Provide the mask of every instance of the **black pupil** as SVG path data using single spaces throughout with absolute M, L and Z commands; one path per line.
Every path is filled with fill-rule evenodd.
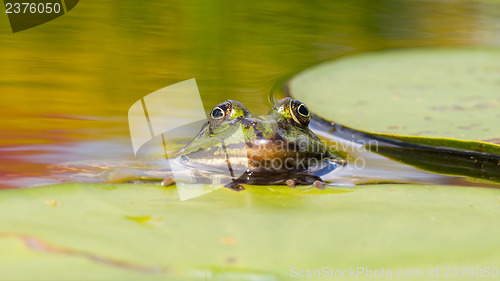
M 298 111 L 301 115 L 306 116 L 308 116 L 309 113 L 308 110 L 305 105 L 301 104 L 303 105 L 301 105 L 298 107 Z
M 223 116 L 224 115 L 222 109 L 218 108 L 217 108 L 213 110 L 212 115 L 213 118 L 219 118 Z

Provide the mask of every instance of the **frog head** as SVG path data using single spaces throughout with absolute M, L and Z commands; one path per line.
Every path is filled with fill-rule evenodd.
M 278 101 L 270 110 L 267 115 L 260 116 L 252 115 L 244 105 L 234 100 L 227 100 L 211 109 L 209 120 L 194 139 L 183 149 L 181 159 L 184 164 L 190 168 L 211 169 L 227 169 L 228 164 L 234 167 L 246 167 L 246 172 L 259 173 L 287 173 L 307 170 L 313 165 L 332 157 L 325 146 L 309 128 L 310 114 L 305 104 L 301 102 L 288 97 Z

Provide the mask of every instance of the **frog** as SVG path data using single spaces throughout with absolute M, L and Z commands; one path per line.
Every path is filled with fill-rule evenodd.
M 240 102 L 233 100 L 227 100 L 215 106 L 210 112 L 208 120 L 197 134 L 184 148 L 180 150 L 176 159 L 180 165 L 186 169 L 198 174 L 196 182 L 213 183 L 214 175 L 225 177 L 228 183 L 224 186 L 234 190 L 243 190 L 245 184 L 258 185 L 285 185 L 292 187 L 299 185 L 311 185 L 320 189 L 325 188 L 320 176 L 333 170 L 345 163 L 341 158 L 332 154 L 324 143 L 308 128 L 311 117 L 309 110 L 305 104 L 290 97 L 286 97 L 276 102 L 266 115 L 254 115 Z M 162 185 L 169 185 L 174 183 L 174 177 L 168 177 L 163 180 Z
M 254 115 L 240 102 L 233 100 L 227 100 L 215 106 L 210 112 L 206 121 L 191 124 L 202 127 L 188 142 L 182 141 L 182 147 L 173 151 L 167 150 L 163 141 L 163 148 L 158 147 L 159 143 L 177 133 L 169 131 L 155 137 L 157 142 L 152 139 L 142 147 L 136 156 L 138 161 L 99 161 L 90 163 L 86 161 L 60 164 L 50 168 L 57 172 L 59 179 L 64 171 L 71 171 L 67 181 L 81 180 L 100 181 L 111 183 L 158 183 L 165 187 L 177 183 L 199 183 L 211 185 L 222 185 L 234 190 L 245 190 L 244 185 L 262 185 L 313 186 L 323 190 L 325 183 L 321 177 L 347 164 L 346 160 L 333 153 L 327 147 L 310 129 L 311 114 L 305 104 L 288 96 L 276 102 L 266 115 Z M 194 128 L 190 126 L 189 132 Z

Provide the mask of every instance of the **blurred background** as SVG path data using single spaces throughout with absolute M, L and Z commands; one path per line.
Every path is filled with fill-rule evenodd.
M 389 49 L 425 47 L 500 46 L 500 2 L 496 1 L 411 0 L 359 1 L 250 1 L 148 1 L 116 0 L 112 1 L 84 0 L 67 14 L 50 22 L 22 32 L 12 33 L 7 16 L 0 16 L 0 90 L 2 101 L 0 129 L 0 188 L 23 188 L 58 182 L 56 177 L 49 177 L 50 165 L 70 161 L 83 161 L 105 159 L 134 159 L 128 131 L 127 113 L 130 106 L 141 97 L 166 86 L 191 78 L 196 78 L 206 111 L 227 98 L 242 101 L 254 114 L 264 114 L 269 108 L 268 94 L 274 85 L 309 66 L 346 55 Z

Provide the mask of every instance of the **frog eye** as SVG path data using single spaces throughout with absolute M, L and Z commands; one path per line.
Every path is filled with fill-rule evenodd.
M 296 100 L 292 100 L 290 103 L 290 110 L 292 117 L 294 121 L 305 126 L 309 125 L 310 117 L 310 113 L 305 104 L 301 102 Z
M 216 128 L 221 124 L 229 120 L 228 118 L 231 118 L 233 110 L 233 102 L 230 100 L 228 100 L 222 103 L 221 103 L 214 107 L 210 113 L 209 123 L 211 128 L 214 129 Z
M 211 119 L 215 120 L 222 119 L 222 118 L 230 115 L 232 110 L 232 104 L 230 101 L 226 101 L 222 103 L 213 108 L 210 114 Z
M 211 129 L 217 129 L 220 125 L 225 124 L 229 126 L 239 121 L 244 118 L 250 114 L 244 105 L 236 101 L 232 100 L 226 100 L 225 102 L 221 103 L 214 107 L 210 113 L 209 123 Z M 223 126 L 224 129 L 228 126 Z
M 302 115 L 303 117 L 307 117 L 309 116 L 309 112 L 307 108 L 304 104 L 300 104 L 297 110 L 301 116 Z
M 224 117 L 224 112 L 220 107 L 216 107 L 212 110 L 211 115 L 211 117 L 214 119 L 219 119 L 223 117 Z

